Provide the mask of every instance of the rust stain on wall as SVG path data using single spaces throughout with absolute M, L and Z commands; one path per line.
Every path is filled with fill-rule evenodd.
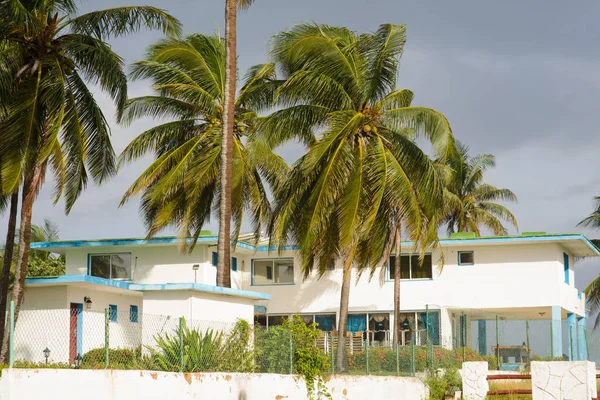
M 231 375 L 226 375 L 225 374 L 224 379 L 229 382 L 229 380 L 230 382 L 232 378 Z
M 288 396 L 278 395 L 276 397 L 275 395 L 275 400 L 281 400 L 287 398 L 288 398 Z
M 156 373 L 150 373 L 151 377 L 153 380 L 157 380 L 158 376 L 158 374 Z
M 342 392 L 343 395 L 346 396 L 347 396 L 347 389 L 344 389 Z
M 192 382 L 192 378 L 191 374 L 187 373 L 185 373 L 184 376 L 185 379 L 190 386 Z

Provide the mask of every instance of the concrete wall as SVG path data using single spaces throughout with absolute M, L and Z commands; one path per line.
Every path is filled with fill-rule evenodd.
M 573 362 L 531 362 L 532 388 L 532 397 L 537 400 L 576 399 L 591 399 L 597 397 L 596 371 L 595 363 L 586 361 L 577 361 Z
M 196 374 L 182 374 L 165 372 L 92 370 L 14 370 L 4 370 L 0 382 L 0 400 L 16 399 L 25 400 L 36 400 L 47 397 L 50 392 L 53 398 L 64 400 L 78 400 L 82 398 L 89 400 L 119 400 L 142 399 L 148 400 L 179 399 L 260 400 L 267 399 L 304 400 L 308 398 L 305 384 L 302 378 L 293 375 L 216 373 Z M 372 398 L 387 399 L 396 398 L 400 395 L 403 400 L 424 400 L 428 395 L 425 385 L 418 378 L 362 376 L 335 376 L 326 383 L 333 400 L 366 399 Z
M 66 251 L 66 274 L 88 274 L 88 256 L 92 254 L 115 253 L 131 253 L 132 259 L 132 282 L 141 284 L 186 283 L 202 283 L 216 285 L 216 270 L 212 263 L 212 252 L 216 248 L 206 245 L 197 244 L 192 253 L 181 251 L 175 243 L 170 245 L 150 246 L 111 246 L 87 248 L 71 248 Z M 242 288 L 241 273 L 232 272 L 232 288 Z M 192 267 L 197 263 L 200 268 L 195 272 Z
M 557 244 L 507 244 L 501 245 L 450 247 L 444 249 L 445 265 L 441 271 L 434 265 L 434 279 L 418 280 L 403 280 L 401 286 L 401 305 L 404 310 L 423 310 L 427 304 L 434 307 L 481 308 L 535 307 L 554 305 L 561 305 L 564 309 L 584 316 L 584 301 L 577 298 L 577 292 L 572 281 L 570 285 L 565 284 L 562 258 L 563 248 Z M 259 253 L 254 256 L 250 256 L 244 271 L 244 288 L 272 294 L 273 299 L 265 303 L 269 313 L 310 312 L 332 312 L 338 309 L 342 275 L 341 265 L 337 265 L 335 271 L 330 271 L 320 278 L 313 274 L 303 282 L 301 271 L 297 267 L 293 289 L 288 285 L 251 285 L 249 260 L 269 257 L 265 254 Z M 369 283 L 367 276 L 363 276 L 350 290 L 350 311 L 393 310 L 393 281 L 386 281 L 380 286 L 379 271 Z M 459 251 L 474 251 L 475 266 L 459 266 L 457 260 Z M 282 257 L 294 257 L 296 267 L 301 263 L 295 252 L 283 252 Z M 441 253 L 433 253 L 433 263 L 437 263 Z

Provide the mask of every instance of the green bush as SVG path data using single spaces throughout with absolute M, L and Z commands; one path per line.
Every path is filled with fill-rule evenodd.
M 181 354 L 180 339 L 183 343 L 183 372 L 202 372 L 215 371 L 238 372 L 253 372 L 254 368 L 253 357 L 253 351 L 250 344 L 251 330 L 247 321 L 239 320 L 235 326 L 228 334 L 210 329 L 203 332 L 196 329 L 190 329 L 184 321 L 182 328 L 177 328 L 174 335 L 155 335 L 156 347 L 146 346 L 151 355 L 143 358 L 143 362 L 145 369 L 180 372 Z
M 28 268 L 27 277 L 45 277 L 65 275 L 66 271 L 66 264 L 64 258 L 57 258 L 49 257 L 45 259 L 41 258 L 36 258 L 34 257 L 29 260 L 28 264 Z
M 67 363 L 58 363 L 50 362 L 46 364 L 45 362 L 34 363 L 22 360 L 15 360 L 13 367 L 21 369 L 72 369 L 74 368 L 71 364 Z
M 481 356 L 469 348 L 450 350 L 439 347 L 435 347 L 429 350 L 433 352 L 433 364 L 429 365 L 431 362 L 431 352 L 428 358 L 427 348 L 422 346 L 414 347 L 415 357 L 415 372 L 420 372 L 425 371 L 429 368 L 443 368 L 441 369 L 461 368 L 463 361 L 487 361 L 490 365 L 490 369 L 495 369 L 496 365 L 494 356 Z M 369 373 L 395 373 L 397 370 L 397 361 L 398 359 L 399 371 L 406 373 L 411 371 L 412 349 L 408 346 L 403 346 L 398 349 L 398 356 L 394 350 L 385 348 L 369 348 Z M 366 352 L 356 352 L 348 357 L 349 369 L 350 373 L 366 373 Z
M 315 345 L 320 333 L 316 324 L 307 324 L 297 315 L 284 320 L 283 325 L 271 327 L 267 330 L 256 330 L 255 338 L 256 363 L 260 372 L 285 374 L 294 373 L 304 375 L 307 379 L 313 379 L 329 370 L 329 357 Z
M 122 348 L 116 349 L 108 349 L 109 362 L 108 369 L 118 369 L 123 370 L 140 369 L 142 363 L 141 348 L 134 349 Z M 104 369 L 106 365 L 105 362 L 105 348 L 97 348 L 89 351 L 82 356 L 82 363 L 81 368 L 88 369 Z
M 443 372 L 439 371 L 432 372 L 425 382 L 429 389 L 429 400 L 444 400 L 448 396 L 453 396 L 456 390 L 461 390 L 462 382 L 459 372 L 456 368 L 450 368 Z

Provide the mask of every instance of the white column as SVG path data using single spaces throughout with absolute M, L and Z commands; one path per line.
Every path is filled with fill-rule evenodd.
M 485 362 L 464 362 L 462 365 L 462 369 L 460 372 L 462 377 L 463 387 L 462 395 L 464 400 L 483 400 L 486 398 L 489 387 L 487 379 L 488 371 L 488 363 L 484 361 Z

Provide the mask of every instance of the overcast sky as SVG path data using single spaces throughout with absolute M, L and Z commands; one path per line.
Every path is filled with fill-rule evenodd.
M 597 23 L 600 2 L 590 0 L 576 2 L 507 0 L 500 2 L 467 1 L 373 0 L 256 0 L 254 5 L 238 17 L 238 51 L 240 75 L 251 65 L 265 62 L 268 40 L 275 33 L 297 22 L 306 21 L 346 26 L 355 31 L 375 31 L 381 23 L 406 24 L 408 40 L 402 59 L 398 84 L 416 92 L 414 104 L 432 107 L 446 114 L 457 138 L 469 145 L 473 153 L 490 152 L 497 156 L 497 167 L 486 176 L 488 183 L 512 189 L 518 196 L 519 204 L 510 206 L 518 220 L 520 231 L 582 232 L 591 237 L 600 237 L 600 232 L 579 228 L 575 225 L 592 210 L 592 196 L 600 194 L 600 140 L 598 119 L 598 104 L 600 97 L 600 27 Z M 59 224 L 62 238 L 67 239 L 145 236 L 144 228 L 138 216 L 136 200 L 118 209 L 121 195 L 149 162 L 145 160 L 120 171 L 119 175 L 102 187 L 89 186 L 69 215 L 65 217 L 63 203 L 52 206 L 50 181 L 40 195 L 34 210 L 33 223 L 41 223 L 45 217 Z M 166 9 L 182 21 L 186 33 L 223 31 L 224 0 L 136 0 L 136 4 L 147 4 Z M 126 129 L 114 123 L 114 107 L 109 99 L 99 94 L 98 99 L 111 123 L 115 150 L 119 153 L 136 135 L 153 125 L 153 121 L 141 121 Z M 161 36 L 157 33 L 142 32 L 128 38 L 112 41 L 114 49 L 130 63 L 142 58 L 146 47 Z M 600 272 L 598 260 L 578 264 L 577 286 L 581 288 Z M 81 12 L 133 3 L 122 0 L 84 1 Z M 129 89 L 130 97 L 149 93 L 148 82 L 132 82 Z M 279 152 L 288 160 L 295 159 L 302 149 L 298 146 L 288 146 Z M 0 234 L 5 235 L 5 217 L 0 223 Z M 208 228 L 217 231 L 217 224 L 213 221 Z

